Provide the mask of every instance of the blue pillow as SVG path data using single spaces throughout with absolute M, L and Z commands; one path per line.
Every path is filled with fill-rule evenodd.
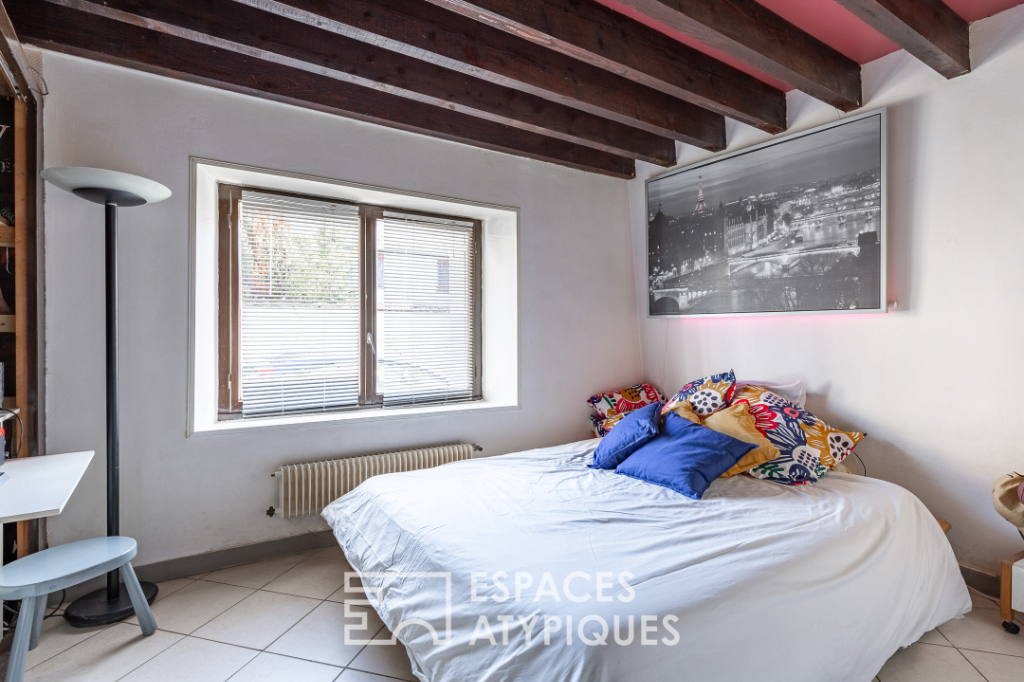
M 617 467 L 616 473 L 669 488 L 691 499 L 700 499 L 711 483 L 733 466 L 746 454 L 757 446 L 737 439 L 692 422 L 672 412 L 668 412 L 661 434 L 635 451 L 627 460 Z
M 658 436 L 662 402 L 656 402 L 631 412 L 619 421 L 603 439 L 595 452 L 591 468 L 614 469 L 639 448 Z

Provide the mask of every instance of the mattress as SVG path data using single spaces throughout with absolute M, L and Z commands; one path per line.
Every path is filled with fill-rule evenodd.
M 437 468 L 372 477 L 322 512 L 385 625 L 406 645 L 417 678 L 431 682 L 506 681 L 614 681 L 651 679 L 869 682 L 893 653 L 940 624 L 970 611 L 971 601 L 950 546 L 933 516 L 914 495 L 893 483 L 833 472 L 814 485 L 790 487 L 742 476 L 714 481 L 702 500 L 691 500 L 668 489 L 589 467 L 596 439 L 556 447 L 454 463 Z

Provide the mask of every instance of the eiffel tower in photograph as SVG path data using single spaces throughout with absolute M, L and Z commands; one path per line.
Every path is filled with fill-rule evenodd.
M 702 182 L 702 176 L 699 176 L 699 180 L 698 201 L 693 214 L 695 216 L 704 214 L 709 211 L 705 201 Z

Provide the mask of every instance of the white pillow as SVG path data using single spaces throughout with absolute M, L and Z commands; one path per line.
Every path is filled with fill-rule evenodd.
M 801 408 L 805 408 L 806 396 L 806 385 L 801 379 L 793 382 L 784 384 L 775 382 L 750 380 L 737 381 L 736 388 L 737 392 L 747 385 L 758 385 L 770 388 L 773 392 L 795 404 Z

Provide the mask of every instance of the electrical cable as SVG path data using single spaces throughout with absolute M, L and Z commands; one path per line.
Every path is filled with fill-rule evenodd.
M 59 604 L 54 609 L 50 614 L 44 616 L 44 620 L 54 617 L 63 606 L 65 602 L 66 598 L 66 588 L 62 592 L 61 600 Z
M 4 422 L 13 417 L 17 420 L 18 426 L 18 440 L 16 444 L 12 441 L 11 452 L 8 458 L 12 459 L 17 457 L 21 454 L 24 436 L 24 425 L 23 421 L 18 413 L 7 409 L 0 408 L 0 423 Z
M 861 457 L 854 450 L 852 453 L 857 459 L 860 463 L 861 467 L 863 471 L 863 476 L 868 477 L 867 469 L 866 465 Z
M 3 624 L 3 632 L 8 632 L 13 631 L 16 627 L 17 621 L 20 614 L 20 609 L 13 608 L 7 601 L 3 605 L 5 610 L 14 615 L 14 617 L 9 624 Z M 44 620 L 56 616 L 65 603 L 66 601 L 66 589 L 62 590 L 60 603 L 54 608 L 52 612 L 44 616 Z

